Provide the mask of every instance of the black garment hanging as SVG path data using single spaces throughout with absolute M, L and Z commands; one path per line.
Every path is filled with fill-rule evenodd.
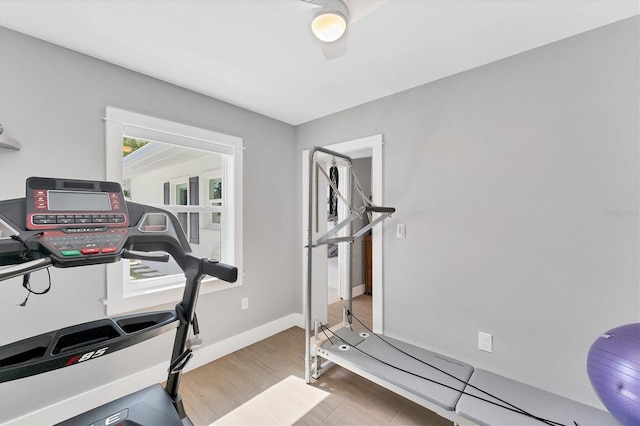
M 329 200 L 329 212 L 328 221 L 332 221 L 337 222 L 338 218 L 338 196 L 335 190 L 330 185 Z M 339 177 L 338 168 L 337 166 L 332 166 L 329 172 L 330 178 L 335 187 L 338 188 Z

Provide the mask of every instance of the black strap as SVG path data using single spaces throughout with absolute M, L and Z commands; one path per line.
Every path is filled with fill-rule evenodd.
M 46 289 L 40 292 L 32 290 L 30 282 L 31 273 L 27 273 L 23 275 L 23 279 L 22 286 L 29 292 L 23 302 L 19 304 L 19 306 L 25 307 L 31 294 L 40 295 L 46 294 L 50 291 L 51 287 L 51 277 L 50 273 L 49 268 L 46 268 L 48 276 L 48 285 Z M 12 239 L 20 242 L 21 244 L 20 256 L 22 260 L 29 261 L 34 260 L 33 254 L 26 244 L 27 240 L 40 236 L 43 233 L 41 232 L 31 236 L 24 240 L 20 236 L 16 235 L 11 236 Z

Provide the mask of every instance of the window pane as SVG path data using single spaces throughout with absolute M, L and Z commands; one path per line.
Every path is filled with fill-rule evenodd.
M 187 185 L 186 183 L 184 184 L 180 184 L 176 185 L 176 200 L 175 204 L 180 205 L 188 205 L 188 194 Z
M 209 179 L 209 199 L 212 200 L 221 200 L 222 198 L 222 179 L 220 178 Z
M 129 198 L 135 202 L 158 206 L 172 213 L 177 217 L 193 251 L 203 256 L 220 260 L 224 213 L 222 188 L 224 176 L 224 159 L 223 155 L 185 147 L 149 141 L 136 140 L 135 144 L 129 141 L 127 146 L 134 145 L 135 149 L 126 148 L 130 151 L 123 158 L 123 180 Z M 158 262 L 137 261 L 130 263 L 130 281 L 145 283 L 157 278 L 182 273 L 173 261 L 167 264 Z

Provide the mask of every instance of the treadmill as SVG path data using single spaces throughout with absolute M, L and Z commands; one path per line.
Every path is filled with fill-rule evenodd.
M 193 355 L 188 331 L 192 326 L 195 337 L 199 333 L 195 311 L 201 280 L 207 275 L 233 283 L 237 278 L 237 268 L 200 256 L 192 251 L 178 220 L 173 214 L 158 208 L 126 201 L 120 185 L 114 182 L 32 177 L 26 180 L 26 198 L 0 201 L 0 281 L 22 276 L 26 288 L 31 272 L 50 267 L 66 268 L 117 262 L 123 258 L 167 262 L 170 255 L 185 274 L 186 280 L 182 299 L 173 310 L 140 313 L 102 319 L 59 329 L 5 345 L 0 347 L 0 383 L 18 379 L 90 361 L 144 341 L 169 331 L 176 330 L 166 385 L 156 384 L 66 420 L 60 425 L 192 425 L 178 391 L 182 370 Z

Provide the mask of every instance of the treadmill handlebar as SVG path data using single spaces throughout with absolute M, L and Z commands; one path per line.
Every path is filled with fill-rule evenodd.
M 131 259 L 152 261 L 161 262 L 168 262 L 170 258 L 169 254 L 162 252 L 149 252 L 133 250 L 126 250 L 126 248 L 123 252 L 122 257 L 126 259 Z
M 224 280 L 224 281 L 232 283 L 237 281 L 238 274 L 238 270 L 236 267 L 221 263 L 207 258 L 201 260 L 201 272 L 207 275 Z
M 53 264 L 51 258 L 46 257 L 23 263 L 12 265 L 0 267 L 0 281 L 1 281 L 20 276 L 25 275 L 32 272 L 49 267 Z

